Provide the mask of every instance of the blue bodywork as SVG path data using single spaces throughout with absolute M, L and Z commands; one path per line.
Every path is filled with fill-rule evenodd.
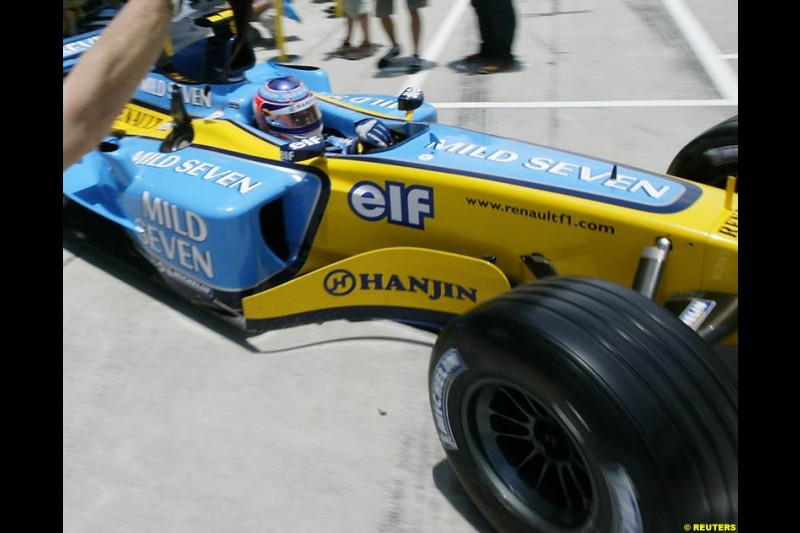
M 193 297 L 235 307 L 242 297 L 287 279 L 299 269 L 315 228 L 311 221 L 318 220 L 328 195 L 328 178 L 312 169 L 301 171 L 282 162 L 240 155 L 211 147 L 191 145 L 171 154 L 163 151 L 161 140 L 136 136 L 110 137 L 99 147 L 63 173 L 64 196 L 119 225 L 165 278 L 190 289 Z M 398 109 L 396 99 L 378 95 L 333 95 L 327 72 L 318 68 L 265 62 L 239 72 L 229 72 L 223 81 L 208 82 L 218 76 L 217 67 L 225 64 L 232 40 L 211 37 L 186 46 L 166 66 L 154 68 L 141 82 L 131 100 L 144 107 L 167 113 L 171 107 L 171 88 L 177 87 L 186 113 L 194 119 L 213 118 L 237 124 L 254 139 L 277 146 L 286 142 L 257 129 L 251 105 L 257 87 L 270 78 L 290 74 L 302 79 L 318 96 L 330 95 L 330 101 L 321 98 L 318 102 L 327 128 L 346 136 L 354 136 L 354 123 L 370 112 L 398 120 L 400 129 L 408 130 L 410 125 L 400 122 L 406 113 Z M 100 36 L 100 30 L 64 40 L 64 75 L 72 69 L 82 55 Z M 414 112 L 414 117 L 426 122 L 436 122 L 436 110 L 427 103 Z
M 160 140 L 141 136 L 112 137 L 63 173 L 64 196 L 121 226 L 164 278 L 189 291 L 194 298 L 236 308 L 243 297 L 287 280 L 301 268 L 328 200 L 331 179 L 318 169 L 196 144 L 173 151 L 164 149 Z M 650 212 L 676 212 L 692 204 L 701 192 L 691 183 L 551 148 L 439 124 L 434 106 L 424 103 L 409 116 L 398 107 L 398 99 L 387 95 L 334 93 L 326 71 L 315 67 L 265 62 L 227 73 L 220 82 L 218 66 L 226 64 L 231 39 L 213 37 L 192 43 L 145 77 L 132 98 L 140 106 L 169 113 L 172 88 L 176 86 L 186 113 L 194 119 L 215 119 L 221 124 L 234 124 L 247 138 L 274 148 L 287 142 L 260 131 L 255 124 L 251 103 L 257 87 L 269 78 L 289 74 L 299 77 L 316 93 L 326 129 L 352 138 L 356 121 L 371 116 L 380 117 L 403 139 L 388 149 L 360 155 L 334 155 L 330 157 L 355 157 L 375 164 L 407 169 L 408 177 L 419 168 L 563 193 Z M 98 37 L 98 31 L 64 41 L 65 74 Z
M 323 194 L 323 179 L 315 174 L 200 147 L 191 146 L 176 153 L 162 153 L 159 141 L 145 138 L 128 138 L 113 150 L 114 139 L 106 141 L 104 151 L 94 151 L 64 173 L 64 195 L 119 224 L 163 273 L 177 277 L 188 274 L 202 294 L 210 296 L 216 291 L 239 293 L 257 288 L 260 284 L 291 267 L 300 255 L 308 229 L 309 215 L 315 212 Z M 191 201 L 187 201 L 187 191 L 191 193 Z M 279 233 L 269 230 L 282 227 Z

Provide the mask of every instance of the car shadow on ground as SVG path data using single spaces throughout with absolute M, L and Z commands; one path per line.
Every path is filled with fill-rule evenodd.
M 131 287 L 164 304 L 221 336 L 253 352 L 259 351 L 248 342 L 249 334 L 217 315 L 188 301 L 161 283 L 153 267 L 140 255 L 136 253 L 122 229 L 108 221 L 71 202 L 64 204 L 62 216 L 63 249 L 80 259 L 109 274 Z M 63 268 L 66 268 L 71 260 L 65 260 Z
M 457 511 L 480 533 L 493 533 L 495 530 L 484 517 L 463 489 L 453 469 L 447 460 L 443 460 L 434 466 L 432 470 L 433 479 L 437 488 L 453 507 Z
M 254 353 L 275 354 L 322 345 L 358 341 L 387 341 L 408 343 L 433 348 L 433 341 L 405 338 L 399 335 L 380 336 L 349 333 L 345 330 L 323 341 L 309 342 L 297 339 L 296 335 L 279 336 L 280 330 L 261 332 L 247 332 L 212 311 L 187 300 L 165 285 L 150 263 L 135 251 L 124 231 L 116 225 L 94 214 L 72 202 L 66 202 L 63 208 L 62 225 L 64 250 L 163 304 L 228 340 Z M 431 332 L 423 324 L 406 324 L 422 331 Z M 263 339 L 266 334 L 272 336 L 267 344 Z M 64 260 L 64 269 L 74 259 Z

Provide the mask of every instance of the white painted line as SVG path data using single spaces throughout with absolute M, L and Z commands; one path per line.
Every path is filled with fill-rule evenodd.
M 470 4 L 470 0 L 454 0 L 451 9 L 447 14 L 442 24 L 437 24 L 432 21 L 428 23 L 432 25 L 436 24 L 437 29 L 423 51 L 420 58 L 427 61 L 436 62 L 455 29 L 460 22 L 466 7 Z M 398 94 L 408 87 L 412 87 L 421 88 L 431 69 L 424 69 L 419 72 L 404 78 L 403 84 L 398 91 Z M 424 10 L 421 15 L 424 16 Z
M 634 101 L 574 101 L 552 102 L 454 102 L 430 103 L 435 107 L 439 109 L 506 108 L 608 108 L 631 107 L 699 107 L 738 106 L 738 100 L 714 99 L 716 100 L 672 100 Z
M 681 0 L 663 0 L 668 11 L 684 35 L 719 92 L 723 98 L 714 100 L 665 100 L 643 101 L 583 101 L 561 102 L 455 102 L 431 103 L 436 107 L 442 109 L 494 108 L 601 108 L 624 107 L 693 107 L 716 106 L 738 106 L 738 77 L 725 60 L 738 58 L 738 54 L 722 54 L 693 15 Z M 437 29 L 422 53 L 421 58 L 435 63 L 461 20 L 470 0 L 453 0 L 453 6 Z M 431 70 L 425 69 L 413 75 L 407 76 L 398 90 L 398 94 L 409 86 L 421 88 Z
M 717 89 L 724 99 L 738 101 L 738 79 L 730 65 L 722 59 L 721 53 L 694 16 L 682 0 L 663 0 L 664 5 L 687 40 Z

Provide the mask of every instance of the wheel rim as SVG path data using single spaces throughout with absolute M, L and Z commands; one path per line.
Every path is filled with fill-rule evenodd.
M 529 393 L 508 383 L 484 382 L 473 387 L 463 412 L 467 441 L 482 473 L 489 481 L 491 485 L 516 512 L 531 524 L 572 528 L 585 523 L 591 517 L 595 504 L 596 493 L 586 461 L 566 425 L 538 400 Z

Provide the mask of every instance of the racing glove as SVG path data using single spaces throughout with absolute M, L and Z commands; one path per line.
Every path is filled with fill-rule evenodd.
M 364 119 L 357 122 L 355 126 L 355 131 L 359 141 L 373 147 L 380 148 L 385 148 L 394 144 L 391 133 L 384 123 L 379 120 L 374 118 Z
M 334 153 L 350 154 L 354 154 L 358 153 L 357 146 L 357 142 L 353 139 L 345 138 L 332 135 L 327 135 L 325 139 L 326 145 L 326 151 Z

